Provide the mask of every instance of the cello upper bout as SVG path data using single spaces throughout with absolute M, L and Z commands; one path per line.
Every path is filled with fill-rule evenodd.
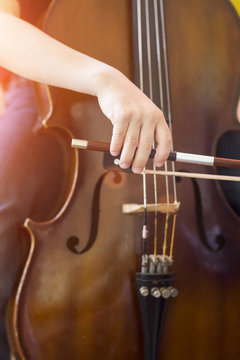
M 132 36 L 130 24 L 131 22 L 131 2 L 127 0 L 116 1 L 106 0 L 83 0 L 79 1 L 73 0 L 54 0 L 50 6 L 43 25 L 44 30 L 50 35 L 56 38 L 65 44 L 77 50 L 111 65 L 123 72 L 127 76 L 131 78 L 132 74 L 131 55 L 132 57 L 131 40 Z

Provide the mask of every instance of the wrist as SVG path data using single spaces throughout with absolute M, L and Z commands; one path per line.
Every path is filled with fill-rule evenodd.
M 93 91 L 95 96 L 100 97 L 107 88 L 111 87 L 111 88 L 118 84 L 124 76 L 120 71 L 113 67 L 109 65 L 102 63 L 100 66 L 95 69 L 92 75 L 94 79 L 93 82 L 94 86 Z

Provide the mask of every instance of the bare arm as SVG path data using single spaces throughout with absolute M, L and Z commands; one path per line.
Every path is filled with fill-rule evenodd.
M 120 72 L 112 67 L 79 52 L 57 41 L 30 24 L 18 18 L 19 8 L 16 0 L 0 0 L 0 33 L 5 35 L 0 37 L 0 65 L 13 72 L 29 79 L 47 84 L 97 96 L 100 106 L 104 114 L 109 118 L 113 125 L 113 134 L 111 144 L 111 154 L 117 154 L 122 150 L 120 165 L 124 168 L 129 167 L 133 159 L 133 170 L 137 172 L 142 171 L 151 150 L 153 139 L 156 138 L 158 145 L 155 160 L 155 165 L 160 166 L 167 157 L 170 150 L 171 137 L 162 112 L 132 83 Z M 135 148 L 139 148 L 134 159 Z

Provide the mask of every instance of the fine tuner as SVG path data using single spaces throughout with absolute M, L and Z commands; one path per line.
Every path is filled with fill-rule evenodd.
M 195 154 L 177 152 L 173 151 L 175 152 L 170 152 L 169 156 L 167 160 L 172 161 L 187 163 L 198 164 L 210 166 L 217 166 L 233 168 L 240 168 L 240 160 L 224 158 Z M 232 176 L 220 175 L 197 173 L 179 172 L 173 171 L 151 170 L 144 169 L 142 173 L 147 174 L 152 174 L 170 176 L 174 176 L 194 178 L 208 179 L 215 180 L 236 181 L 240 181 L 240 176 Z M 72 147 L 81 149 L 97 151 L 104 152 L 110 152 L 110 144 L 103 142 L 98 142 L 76 139 L 72 139 Z M 155 149 L 152 149 L 149 158 L 154 158 L 156 151 Z

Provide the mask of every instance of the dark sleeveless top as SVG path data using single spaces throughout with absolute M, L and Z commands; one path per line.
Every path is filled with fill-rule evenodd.
M 20 17 L 24 20 L 36 26 L 38 26 L 40 20 L 46 11 L 49 5 L 52 1 L 53 0 L 18 0 L 20 5 Z M 1 67 L 0 68 L 0 82 L 5 88 L 7 84 L 11 75 L 11 72 Z

